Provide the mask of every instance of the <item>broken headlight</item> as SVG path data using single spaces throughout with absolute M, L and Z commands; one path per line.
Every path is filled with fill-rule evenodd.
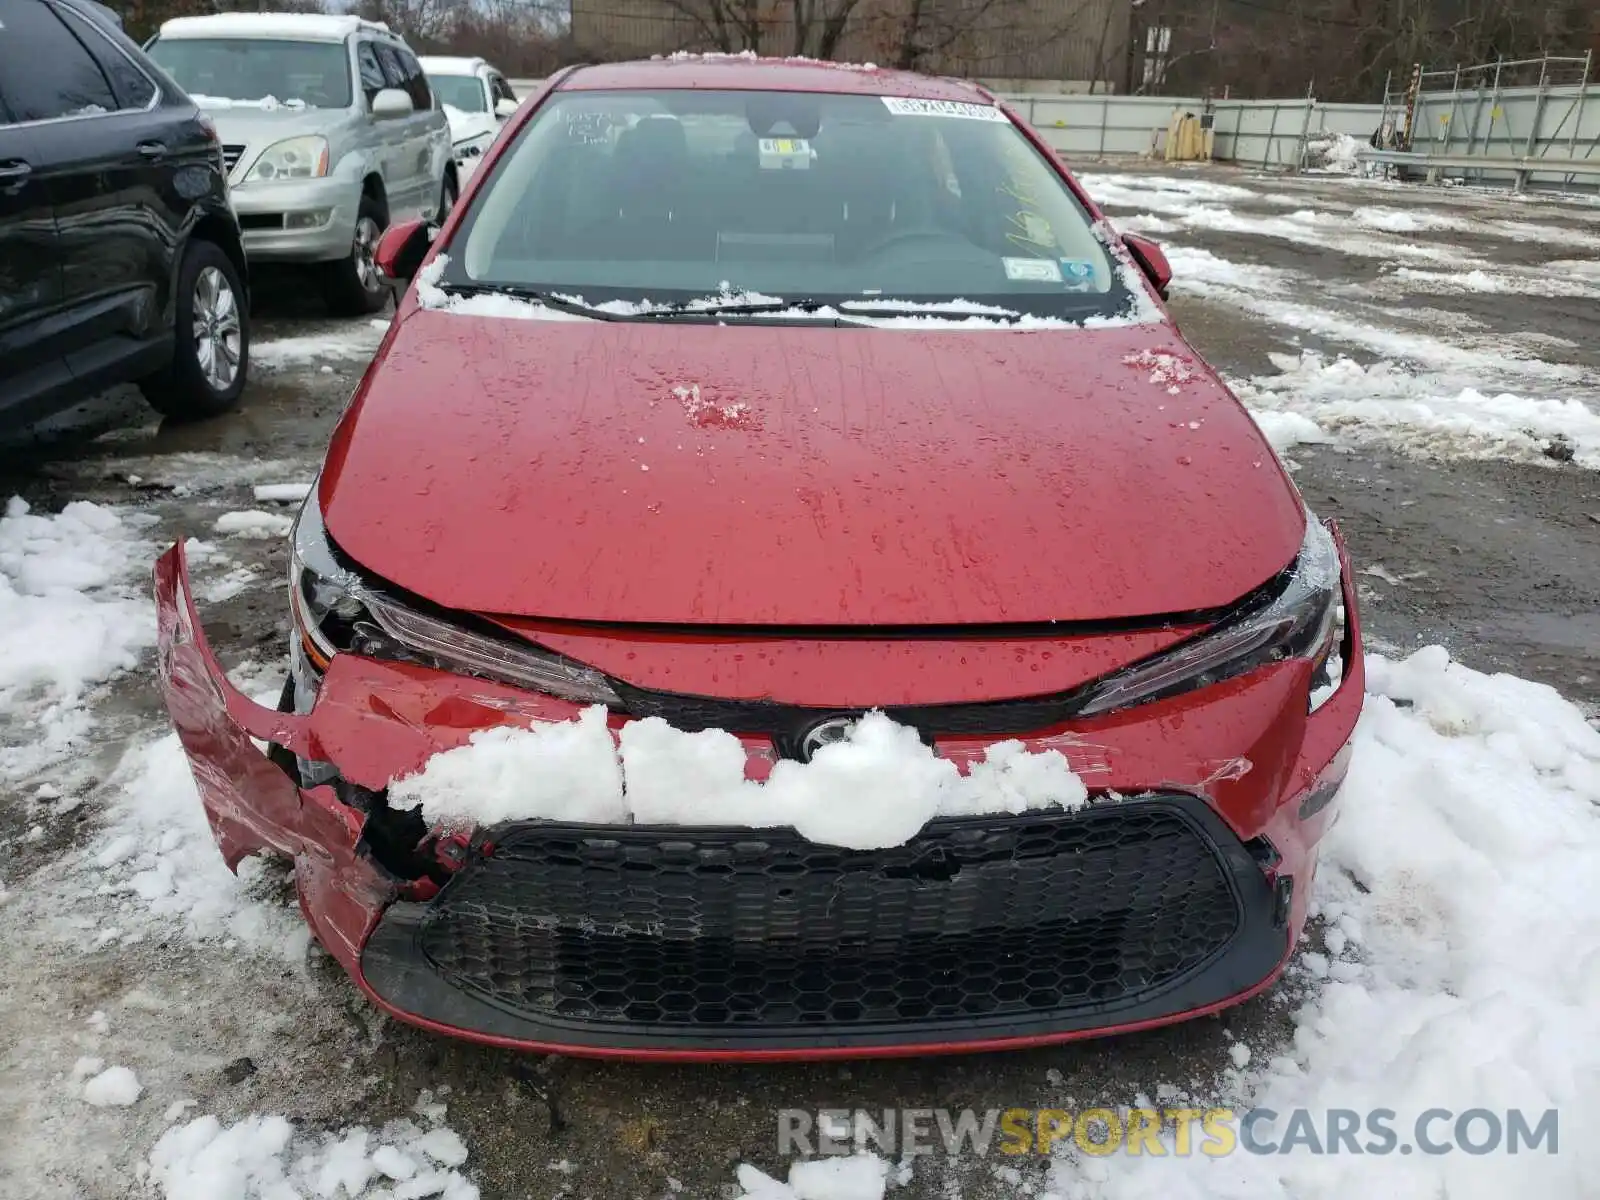
M 621 704 L 603 673 L 537 647 L 429 613 L 374 586 L 341 564 L 327 537 L 313 491 L 300 511 L 292 536 L 290 594 L 293 623 L 303 653 L 318 671 L 325 670 L 336 653 L 351 652 L 379 659 L 414 663 L 450 672 L 471 675 L 581 703 Z
M 1313 663 L 1312 712 L 1333 695 L 1342 666 L 1343 618 L 1340 559 L 1330 532 L 1308 511 L 1305 538 L 1286 582 L 1271 600 L 1235 616 L 1206 633 L 1104 679 L 1089 689 L 1078 716 L 1095 716 L 1162 699 L 1233 678 L 1271 663 L 1294 658 L 1310 659 Z

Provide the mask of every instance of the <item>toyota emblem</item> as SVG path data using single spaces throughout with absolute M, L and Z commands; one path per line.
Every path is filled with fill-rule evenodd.
M 826 719 L 815 724 L 805 731 L 800 741 L 801 761 L 811 761 L 819 750 L 828 745 L 845 741 L 856 723 L 853 717 L 840 716 Z

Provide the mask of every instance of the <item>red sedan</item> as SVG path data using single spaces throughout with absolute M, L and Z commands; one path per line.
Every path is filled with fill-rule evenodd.
M 1272 983 L 1295 947 L 1362 700 L 1362 656 L 1351 573 L 1335 531 L 1313 517 L 1247 413 L 1165 316 L 1166 261 L 1152 243 L 1116 236 L 1039 136 L 979 86 L 800 61 L 692 57 L 566 70 L 507 123 L 442 229 L 390 228 L 379 252 L 385 271 L 412 284 L 344 416 L 294 532 L 292 676 L 276 712 L 232 688 L 202 634 L 180 546 L 156 567 L 165 696 L 226 861 L 269 850 L 292 857 L 309 926 L 375 1003 L 409 1023 L 491 1044 L 573 1054 L 692 1058 L 914 1054 L 1027 1045 L 1160 1025 L 1237 1004 Z M 488 804 L 489 775 L 435 769 L 556 732 L 600 738 L 596 772 L 502 768 Z M 692 772 L 647 771 L 645 744 L 689 747 Z M 873 739 L 898 747 L 890 769 L 857 772 Z M 698 781 L 733 757 L 734 793 Z M 894 806 L 911 824 L 889 835 L 881 818 Z M 611 808 L 573 806 L 597 787 Z M 925 779 L 930 806 L 902 807 Z

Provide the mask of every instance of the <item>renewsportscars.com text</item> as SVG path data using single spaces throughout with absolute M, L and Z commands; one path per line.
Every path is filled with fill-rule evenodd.
M 1114 1109 L 1101 1107 L 1077 1110 L 1020 1108 L 975 1110 L 913 1108 L 866 1111 L 845 1109 L 779 1110 L 777 1122 L 778 1153 L 785 1157 L 847 1155 L 865 1150 L 896 1157 L 919 1155 L 1048 1155 L 1074 1146 L 1082 1154 L 1163 1157 L 1223 1157 L 1240 1152 L 1261 1155 L 1557 1154 L 1560 1148 L 1558 1111 L 1429 1108 L 1409 1115 L 1386 1109 L 1279 1110 L 1183 1107 Z

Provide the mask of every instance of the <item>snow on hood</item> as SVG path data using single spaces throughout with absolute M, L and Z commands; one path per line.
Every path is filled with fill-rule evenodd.
M 493 114 L 485 112 L 475 112 L 460 109 L 445 103 L 442 107 L 448 122 L 452 143 L 458 143 L 487 133 L 492 135 L 498 131 L 499 121 Z

